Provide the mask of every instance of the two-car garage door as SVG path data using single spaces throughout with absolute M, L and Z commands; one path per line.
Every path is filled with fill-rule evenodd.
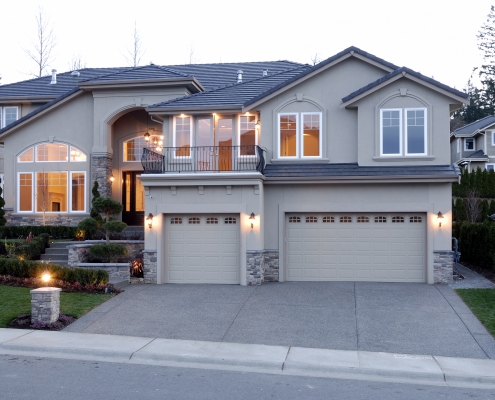
M 299 213 L 286 215 L 286 252 L 287 280 L 294 281 L 332 280 L 347 281 L 414 282 L 425 282 L 425 245 L 426 241 L 425 214 L 415 213 L 390 214 L 386 213 L 344 213 L 334 214 Z

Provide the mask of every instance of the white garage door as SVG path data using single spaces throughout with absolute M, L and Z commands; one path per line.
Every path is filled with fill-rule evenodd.
M 239 215 L 226 215 L 210 214 L 208 215 L 167 215 L 165 219 L 165 270 L 167 283 L 208 283 L 239 284 Z
M 333 281 L 426 282 L 425 242 L 426 228 L 426 215 L 417 213 L 383 214 L 360 213 L 320 214 L 298 214 L 286 214 L 286 227 L 287 281 Z

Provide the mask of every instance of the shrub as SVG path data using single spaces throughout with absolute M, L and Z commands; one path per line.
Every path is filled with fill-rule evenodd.
M 85 218 L 79 223 L 77 227 L 79 231 L 83 231 L 84 232 L 83 237 L 86 238 L 94 238 L 99 227 L 97 220 L 93 218 Z
M 473 263 L 483 267 L 493 268 L 493 259 L 495 255 L 495 223 L 489 222 L 488 221 L 481 223 L 471 223 L 467 221 L 460 223 L 455 223 L 453 226 L 453 236 L 457 238 L 459 242 L 459 251 L 462 253 L 461 260 Z
M 5 238 L 9 239 L 13 238 L 26 237 L 31 233 L 35 236 L 39 236 L 40 234 L 45 233 L 49 235 L 52 239 L 67 238 L 74 238 L 77 231 L 77 227 L 61 226 L 0 226 L 0 240 Z
M 110 262 L 116 259 L 121 256 L 125 255 L 128 251 L 126 247 L 120 244 L 111 243 L 109 244 L 98 244 L 91 246 L 90 250 L 90 254 L 96 259 L 100 260 L 103 262 Z
M 15 248 L 14 254 L 19 258 L 25 260 L 30 260 L 39 259 L 41 254 L 45 252 L 45 248 L 49 247 L 49 240 L 50 238 L 48 234 L 44 233 L 28 241 L 27 239 L 25 243 Z

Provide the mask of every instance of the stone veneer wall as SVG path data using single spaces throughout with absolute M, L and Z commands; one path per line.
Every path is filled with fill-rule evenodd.
M 61 289 L 53 287 L 44 287 L 36 289 L 30 291 L 31 295 L 31 322 L 40 321 L 49 324 L 58 320 L 60 312 L 60 295 Z
M 98 182 L 100 195 L 104 197 L 111 197 L 112 193 L 112 184 L 109 180 L 109 178 L 112 174 L 112 162 L 113 160 L 111 155 L 101 156 L 93 155 L 91 159 L 91 173 L 92 179 L 90 187 L 92 187 L 95 180 Z
M 157 250 L 143 250 L 143 267 L 144 283 L 157 283 Z
M 75 267 L 81 263 L 86 263 L 88 260 L 89 252 L 89 248 L 95 244 L 104 244 L 105 241 L 89 240 L 79 244 L 67 245 L 68 253 L 68 263 L 69 267 Z M 124 245 L 128 250 L 127 256 L 122 257 L 129 260 L 133 260 L 137 258 L 143 259 L 144 241 L 140 240 L 125 240 L 127 241 L 112 240 L 111 243 L 116 243 Z
M 279 282 L 279 252 L 276 250 L 262 250 L 258 251 L 246 251 L 247 285 L 260 285 L 265 282 Z
M 448 284 L 453 282 L 453 270 L 454 256 L 454 252 L 450 250 L 444 251 L 434 251 L 434 284 Z
M 45 224 L 43 221 L 43 214 L 35 214 L 23 215 L 10 213 L 9 219 L 6 225 L 13 226 L 41 226 L 45 225 L 66 226 L 77 226 L 81 220 L 82 220 L 90 216 L 88 214 L 74 216 L 73 214 L 64 213 L 66 214 L 45 214 Z

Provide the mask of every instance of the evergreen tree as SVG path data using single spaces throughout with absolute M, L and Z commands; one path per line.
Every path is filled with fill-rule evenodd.
M 95 219 L 97 222 L 99 228 L 103 224 L 103 220 L 99 212 L 94 208 L 94 204 L 95 200 L 101 197 L 100 192 L 99 194 L 98 188 L 99 186 L 97 181 L 94 181 L 94 184 L 92 190 L 93 197 L 92 200 L 92 207 L 90 213 L 91 218 Z

